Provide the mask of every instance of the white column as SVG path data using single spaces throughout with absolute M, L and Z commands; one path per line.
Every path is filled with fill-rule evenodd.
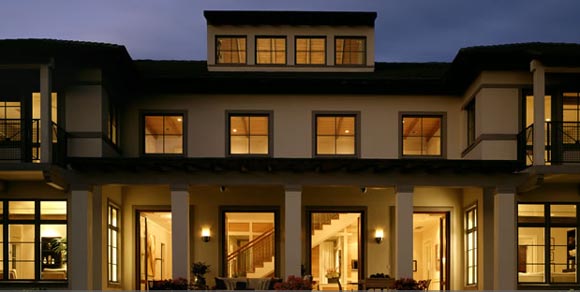
M 52 160 L 52 130 L 51 107 L 52 78 L 51 65 L 48 64 L 40 66 L 40 101 L 41 105 L 40 118 L 40 130 L 41 134 L 40 157 L 42 163 L 50 163 Z
M 180 277 L 190 279 L 190 213 L 189 215 L 190 205 L 188 185 L 172 185 L 171 188 L 172 234 L 172 275 L 174 279 Z
M 517 288 L 516 269 L 517 265 L 516 254 L 516 222 L 515 189 L 509 188 L 497 188 L 494 200 L 494 290 L 514 290 Z
M 413 242 L 413 186 L 397 186 L 395 197 L 395 216 L 396 220 L 395 235 L 395 274 L 396 278 L 412 278 Z
M 285 216 L 284 232 L 285 236 L 284 242 L 285 250 L 285 279 L 291 275 L 301 276 L 302 250 L 302 240 L 301 236 L 302 216 L 301 208 L 302 202 L 302 195 L 300 187 L 286 187 L 285 192 L 285 208 L 284 212 Z
M 71 290 L 89 290 L 93 289 L 93 263 L 92 226 L 92 193 L 86 188 L 73 189 L 70 194 L 70 203 L 69 232 L 68 230 L 69 238 L 68 253 L 69 253 L 67 270 Z
M 544 143 L 545 131 L 544 126 L 545 120 L 545 106 L 544 102 L 545 98 L 545 69 L 541 62 L 534 60 L 530 64 L 530 69 L 533 74 L 534 115 L 533 142 L 533 165 L 545 165 L 545 147 Z

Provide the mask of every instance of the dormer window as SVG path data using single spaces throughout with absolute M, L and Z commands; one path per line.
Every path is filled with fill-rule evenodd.
M 366 65 L 366 37 L 335 37 L 335 65 Z
M 216 63 L 221 64 L 246 64 L 247 62 L 246 54 L 247 50 L 246 43 L 246 36 L 217 36 L 216 39 Z
M 297 65 L 322 65 L 326 64 L 326 37 L 296 37 L 296 57 L 295 61 Z
M 286 64 L 286 38 L 277 36 L 275 37 L 256 37 L 256 64 L 275 64 L 279 65 L 282 64 Z

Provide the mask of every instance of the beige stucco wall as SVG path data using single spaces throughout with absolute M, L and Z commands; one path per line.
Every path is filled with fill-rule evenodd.
M 278 26 L 234 26 L 228 25 L 220 26 L 208 25 L 207 30 L 207 60 L 210 70 L 229 71 L 368 71 L 372 71 L 372 68 L 340 66 L 335 68 L 334 63 L 334 38 L 338 36 L 365 36 L 367 40 L 367 47 L 366 66 L 370 67 L 374 67 L 374 28 L 365 26 L 290 26 L 286 25 Z M 247 66 L 240 65 L 232 66 L 223 65 L 215 66 L 215 39 L 216 35 L 238 35 L 247 37 Z M 295 62 L 295 36 L 326 36 L 327 65 L 321 66 L 294 66 Z M 273 66 L 255 66 L 255 36 L 286 36 L 287 56 L 287 65 Z
M 226 110 L 267 110 L 273 112 L 273 156 L 288 158 L 312 158 L 312 119 L 314 111 L 333 111 L 340 112 L 347 111 L 360 112 L 361 134 L 361 158 L 388 158 L 393 159 L 399 157 L 399 112 L 447 112 L 447 159 L 459 159 L 461 150 L 458 144 L 453 142 L 460 139 L 459 125 L 460 113 L 460 99 L 449 96 L 412 96 L 320 95 L 166 95 L 144 97 L 128 106 L 128 111 L 123 120 L 123 148 L 125 155 L 132 157 L 139 156 L 140 135 L 139 128 L 140 111 L 152 110 L 187 111 L 187 157 L 224 157 L 226 152 Z

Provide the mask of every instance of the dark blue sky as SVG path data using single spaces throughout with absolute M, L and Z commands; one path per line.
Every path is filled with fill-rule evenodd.
M 417 62 L 428 61 L 451 61 L 460 47 L 506 43 L 539 41 L 548 42 L 580 42 L 580 0 L 283 0 L 49 0 L 0 0 L 0 38 L 53 38 L 105 42 L 125 45 L 134 59 L 206 60 L 206 37 L 203 10 L 305 10 L 360 11 L 376 11 L 378 15 L 376 22 L 376 60 Z

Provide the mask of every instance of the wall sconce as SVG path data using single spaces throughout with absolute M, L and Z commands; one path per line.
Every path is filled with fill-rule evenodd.
M 383 241 L 384 237 L 384 233 L 382 229 L 376 229 L 374 238 L 376 243 L 379 244 Z
M 211 237 L 211 233 L 209 228 L 202 228 L 201 235 L 202 241 L 205 242 L 209 242 Z

